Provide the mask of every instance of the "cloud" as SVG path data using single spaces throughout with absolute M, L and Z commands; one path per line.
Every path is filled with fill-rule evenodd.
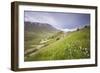
M 75 28 L 73 29 L 58 29 L 65 32 L 76 31 L 78 29 Z

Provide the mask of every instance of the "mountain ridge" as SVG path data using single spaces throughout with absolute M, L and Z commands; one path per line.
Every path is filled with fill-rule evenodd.
M 24 30 L 26 31 L 39 32 L 47 32 L 45 31 L 52 32 L 59 31 L 59 30 L 55 28 L 51 25 L 47 23 L 43 23 L 35 22 L 24 22 Z

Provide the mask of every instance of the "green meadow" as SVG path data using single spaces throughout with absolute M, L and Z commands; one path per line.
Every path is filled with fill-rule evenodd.
M 37 33 L 37 35 L 35 35 L 31 32 L 29 32 L 31 33 L 27 32 L 28 35 L 25 37 L 25 41 L 24 46 L 25 44 L 24 48 L 25 46 L 24 56 L 25 54 L 24 59 L 26 61 L 38 61 L 53 60 L 63 60 L 78 59 L 83 59 L 90 58 L 90 27 L 84 27 L 84 28 L 71 32 L 69 32 L 65 33 L 60 31 L 58 32 L 52 33 L 54 34 L 48 33 Z

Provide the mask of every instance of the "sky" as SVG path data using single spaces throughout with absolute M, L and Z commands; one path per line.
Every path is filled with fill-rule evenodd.
M 47 12 L 33 11 L 24 11 L 24 21 L 37 22 L 43 23 L 47 23 L 58 29 L 66 31 L 72 31 L 78 28 L 84 27 L 86 25 L 90 25 L 90 14 L 76 13 L 69 13 L 65 12 L 67 13 L 61 12 Z

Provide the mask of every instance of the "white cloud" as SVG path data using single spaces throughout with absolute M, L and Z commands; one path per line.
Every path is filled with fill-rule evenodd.
M 73 31 L 76 31 L 78 29 L 75 28 L 73 29 L 58 29 L 65 32 Z

